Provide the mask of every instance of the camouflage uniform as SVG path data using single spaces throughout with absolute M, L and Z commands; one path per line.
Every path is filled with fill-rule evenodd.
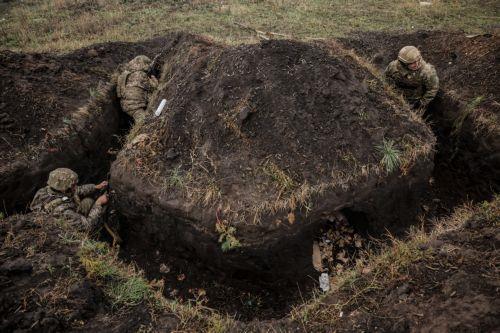
M 31 211 L 43 211 L 57 216 L 69 218 L 79 226 L 81 225 L 85 230 L 91 230 L 96 227 L 100 217 L 104 214 L 104 208 L 100 204 L 96 203 L 90 198 L 85 198 L 94 194 L 98 191 L 93 183 L 80 186 L 77 186 L 75 191 L 67 193 L 56 190 L 49 185 L 38 190 L 30 206 Z M 77 211 L 85 213 L 85 215 L 79 214 Z
M 384 74 L 387 82 L 395 87 L 400 92 L 401 92 L 410 105 L 415 106 L 417 105 L 424 108 L 433 100 L 437 93 L 439 88 L 439 80 L 435 68 L 421 59 L 421 67 L 415 71 L 409 69 L 398 60 L 393 60 L 387 67 Z
M 149 77 L 148 72 L 150 67 L 151 61 L 148 57 L 142 55 L 136 57 L 126 65 L 123 72 L 118 76 L 117 85 L 117 95 L 120 100 L 122 110 L 129 115 L 134 118 L 135 122 L 141 122 L 145 119 L 147 104 L 148 106 L 149 95 L 157 85 L 157 81 L 155 77 Z

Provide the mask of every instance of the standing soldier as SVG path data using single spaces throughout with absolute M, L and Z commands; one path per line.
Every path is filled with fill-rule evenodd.
M 44 211 L 56 216 L 67 217 L 78 223 L 81 223 L 84 230 L 92 230 L 97 226 L 99 219 L 104 213 L 108 198 L 106 194 L 101 195 L 95 201 L 90 197 L 99 191 L 107 188 L 108 184 L 105 180 L 98 185 L 88 184 L 77 187 L 78 179 L 78 175 L 70 169 L 66 168 L 59 168 L 50 172 L 46 187 L 39 189 L 36 194 L 30 206 L 31 211 Z
M 157 79 L 153 76 L 148 75 L 151 65 L 151 61 L 147 56 L 141 55 L 135 58 L 125 65 L 123 72 L 119 74 L 117 82 L 117 94 L 123 111 L 132 117 L 136 123 L 142 122 L 145 118 L 147 105 L 148 105 L 149 96 L 157 85 Z
M 399 52 L 398 59 L 391 62 L 387 67 L 384 74 L 387 82 L 397 89 L 414 109 L 425 109 L 428 105 L 435 97 L 439 88 L 439 80 L 435 68 L 430 64 L 424 61 L 418 49 L 413 46 L 405 46 Z

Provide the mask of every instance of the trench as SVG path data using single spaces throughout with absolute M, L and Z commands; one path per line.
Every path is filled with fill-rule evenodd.
M 225 270 L 198 257 L 195 251 L 179 243 L 169 247 L 169 251 L 164 251 L 161 245 L 134 232 L 134 221 L 126 219 L 115 211 L 111 200 L 108 219 L 115 219 L 119 225 L 119 233 L 123 240 L 120 250 L 120 256 L 124 261 L 133 262 L 143 269 L 147 278 L 164 280 L 164 294 L 167 298 L 204 305 L 243 320 L 282 318 L 295 306 L 310 298 L 318 287 L 318 273 L 312 268 L 298 271 L 294 274 L 273 275 L 271 279 L 264 277 L 258 272 L 243 270 Z M 438 140 L 433 173 L 434 185 L 421 199 L 421 206 L 427 206 L 424 215 L 429 218 L 447 215 L 458 205 L 466 201 L 488 200 L 498 189 L 498 184 L 495 180 L 495 170 L 480 158 L 481 151 L 474 149 L 476 137 L 465 128 L 459 136 L 452 134 L 455 116 L 464 106 L 441 91 L 436 99 L 430 106 L 426 116 Z M 121 110 L 114 91 L 110 89 L 107 101 L 103 105 L 103 115 L 91 132 L 82 133 L 76 140 L 80 143 L 79 147 L 53 155 L 43 156 L 42 162 L 29 172 L 24 169 L 13 174 L 10 182 L 2 182 L 1 194 L 11 190 L 17 193 L 6 205 L 10 212 L 23 212 L 36 190 L 44 185 L 49 171 L 62 166 L 73 168 L 81 176 L 80 183 L 97 182 L 108 177 L 110 166 L 116 155 L 107 152 L 118 151 L 122 144 L 122 138 L 129 131 L 132 121 Z M 348 228 L 360 236 L 365 247 L 371 246 L 369 239 L 382 233 L 376 230 L 370 230 L 370 216 L 352 207 L 344 207 L 340 212 L 346 217 Z M 313 241 L 332 230 L 332 224 L 327 221 L 320 221 L 302 237 L 294 240 L 307 243 L 302 248 L 311 249 Z M 358 249 L 347 251 L 353 260 L 344 266 L 344 270 L 354 264 Z M 107 238 L 103 232 L 100 237 Z
M 6 216 L 27 211 L 32 198 L 38 189 L 45 186 L 50 171 L 60 167 L 66 167 L 75 171 L 79 176 L 79 184 L 96 183 L 108 178 L 110 166 L 122 144 L 122 137 L 129 131 L 132 121 L 129 116 L 122 112 L 114 88 L 104 90 L 104 97 L 99 101 L 95 102 L 100 111 L 100 115 L 86 119 L 78 128 L 52 151 L 48 150 L 42 152 L 38 158 L 30 160 L 20 159 L 11 164 L 14 166 L 0 175 L 0 196 L 1 210 Z
M 165 284 L 164 295 L 168 298 L 205 305 L 244 321 L 274 319 L 287 315 L 294 306 L 306 302 L 318 289 L 318 281 L 319 273 L 310 267 L 293 273 L 275 274 L 270 278 L 248 270 L 226 269 L 200 258 L 194 249 L 186 247 L 180 241 L 165 247 L 158 241 L 141 236 L 141 231 L 135 228 L 136 222 L 122 218 L 120 222 L 121 234 L 124 240 L 121 250 L 121 256 L 124 260 L 134 262 L 145 271 L 147 278 L 163 280 Z M 443 217 L 451 213 L 456 206 L 469 201 L 477 202 L 490 199 L 495 191 L 494 169 L 487 164 L 477 165 L 475 161 L 482 160 L 474 148 L 476 138 L 465 127 L 463 133 L 453 133 L 453 125 L 457 115 L 465 106 L 441 91 L 430 107 L 425 116 L 437 138 L 437 148 L 432 175 L 433 185 L 419 198 L 419 204 L 423 208 L 420 216 L 429 221 L 433 218 Z M 351 247 L 345 249 L 350 260 L 342 267 L 342 271 L 354 266 L 359 253 L 366 248 L 373 248 L 377 245 L 369 240 L 376 239 L 377 243 L 384 238 L 385 230 L 376 230 L 371 224 L 374 219 L 355 207 L 344 207 L 340 212 L 347 220 L 346 228 L 355 233 L 362 241 L 362 248 Z M 313 228 L 300 237 L 290 241 L 306 243 L 302 248 L 310 249 L 314 240 L 318 240 L 339 228 L 328 221 L 318 221 Z M 404 237 L 404 228 L 400 234 Z M 345 250 L 333 247 L 337 251 Z

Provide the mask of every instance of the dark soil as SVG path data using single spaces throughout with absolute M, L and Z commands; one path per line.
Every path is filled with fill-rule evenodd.
M 216 310 L 230 315 L 237 320 L 246 321 L 280 318 L 288 314 L 295 304 L 300 304 L 317 286 L 317 274 L 298 277 L 294 282 L 285 277 L 279 278 L 274 281 L 266 281 L 250 275 L 232 273 L 213 266 L 180 249 L 175 253 L 165 253 L 160 247 L 155 252 L 148 241 L 137 237 L 125 237 L 121 253 L 124 260 L 136 263 L 144 270 L 148 279 L 164 280 L 164 296 L 168 299 L 186 303 L 202 304 Z
M 179 248 L 228 273 L 273 280 L 278 276 L 291 277 L 293 281 L 311 271 L 312 242 L 322 217 L 347 206 L 368 216 L 372 229 L 410 225 L 416 215 L 416 200 L 426 186 L 432 163 L 432 156 L 417 151 L 420 158 L 402 177 L 399 170 L 389 174 L 379 169 L 380 156 L 375 149 L 385 138 L 394 140 L 400 148 L 432 146 L 435 140 L 426 124 L 410 119 L 400 102 L 384 92 L 380 82 L 358 63 L 333 45 L 314 45 L 290 41 L 272 41 L 234 47 L 225 47 L 194 36 L 180 34 L 163 55 L 159 88 L 151 99 L 145 125 L 135 131 L 137 139 L 127 144 L 111 168 L 111 183 L 116 192 L 117 207 L 127 218 L 126 233 L 150 243 L 149 248 L 171 254 Z M 215 223 L 235 227 L 235 236 L 242 246 L 225 252 Z M 168 107 L 159 118 L 153 118 L 152 112 L 164 97 Z M 332 183 L 336 185 L 308 195 L 308 189 Z M 283 204 L 277 208 L 270 207 L 276 202 Z M 257 212 L 258 205 L 269 206 Z M 367 173 L 360 177 L 364 167 Z
M 165 42 L 165 38 L 158 38 L 142 43 L 116 43 L 98 44 L 61 56 L 49 54 L 25 54 L 6 51 L 0 52 L 0 74 L 3 78 L 0 82 L 0 113 L 6 113 L 15 125 L 11 130 L 0 132 L 0 150 L 9 153 L 0 155 L 3 164 L 11 162 L 10 157 L 31 145 L 38 146 L 48 140 L 52 132 L 70 119 L 69 115 L 80 107 L 88 103 L 90 97 L 97 92 L 98 84 L 108 82 L 111 75 L 119 64 L 129 60 L 139 53 L 153 56 L 158 53 Z
M 151 56 L 161 49 L 165 39 L 158 38 L 142 43 L 117 43 L 99 44 L 64 55 L 38 54 L 23 54 L 6 51 L 0 52 L 0 113 L 4 123 L 10 126 L 6 129 L 0 129 L 0 208 L 3 212 L 23 211 L 37 189 L 44 185 L 50 171 L 61 166 L 72 168 L 79 174 L 82 182 L 96 182 L 107 176 L 110 162 L 115 156 L 107 152 L 121 146 L 115 134 L 122 134 L 121 129 L 128 128 L 127 117 L 120 113 L 114 90 L 105 86 L 117 65 L 142 52 Z M 74 125 L 73 119 L 78 109 L 92 104 L 96 104 L 90 120 L 82 124 Z M 103 89 L 109 96 L 101 103 L 94 103 Z
M 185 153 L 196 145 L 194 129 L 186 125 L 207 116 L 196 112 L 209 105 L 213 116 L 223 100 L 231 109 L 219 108 L 222 114 L 238 108 L 236 100 L 248 93 L 248 105 L 263 108 L 266 112 L 241 111 L 232 117 L 243 134 L 237 137 L 230 129 L 220 127 L 216 116 L 198 128 L 207 127 L 211 144 L 203 148 L 208 152 L 218 149 L 229 157 L 236 149 L 229 143 L 243 141 L 242 147 L 250 147 L 249 142 L 262 149 L 260 159 L 265 155 L 267 146 L 262 147 L 257 130 L 266 129 L 266 140 L 283 144 L 288 155 L 272 160 L 298 181 L 306 179 L 313 182 L 322 169 L 299 154 L 317 154 L 315 139 L 321 150 L 321 162 L 348 168 L 348 162 L 332 158 L 330 148 L 321 139 L 321 134 L 330 133 L 347 152 L 358 144 L 356 135 L 346 142 L 338 135 L 347 129 L 358 130 L 359 119 L 350 117 L 349 112 L 361 118 L 361 111 L 355 108 L 339 115 L 336 109 L 349 107 L 350 95 L 363 107 L 364 98 L 377 100 L 366 84 L 350 86 L 353 82 L 362 82 L 366 78 L 356 65 L 338 63 L 339 59 L 319 63 L 320 70 L 308 67 L 311 60 L 318 61 L 320 53 L 312 53 L 299 44 L 284 42 L 266 42 L 259 48 L 248 46 L 226 49 L 206 41 L 195 47 L 187 46 L 192 56 L 186 64 L 200 70 L 189 77 L 187 67 L 160 69 L 164 76 L 178 74 L 182 78 L 180 87 L 169 87 L 171 95 L 156 96 L 152 109 L 162 97 L 175 102 L 168 111 L 174 125 L 161 140 L 162 148 L 174 148 L 174 159 L 165 159 L 168 149 L 160 150 L 158 161 L 170 167 L 179 166 L 181 171 L 189 165 Z M 169 316 L 152 317 L 148 308 L 142 305 L 118 311 L 112 307 L 98 283 L 87 277 L 76 257 L 78 243 L 71 240 L 59 221 L 44 215 L 25 214 L 0 220 L 0 331 L 137 331 L 149 326 L 158 331 L 176 329 L 176 320 Z M 498 207 L 497 214 L 489 217 L 478 215 L 465 224 L 464 228 L 449 232 L 427 247 L 433 256 L 413 264 L 401 280 L 373 293 L 366 302 L 345 308 L 343 317 L 335 327 L 322 327 L 316 331 L 493 331 L 499 326 L 498 281 Z M 136 44 L 116 43 L 97 45 L 62 56 L 0 53 L 1 88 L 0 111 L 8 113 L 15 123 L 13 130 L 0 133 L 0 149 L 18 157 L 29 144 L 43 149 L 51 133 L 64 124 L 77 107 L 86 104 L 90 96 L 90 89 L 107 80 L 117 64 L 140 54 L 153 55 L 174 39 L 170 36 Z M 133 260 L 146 270 L 148 277 L 165 279 L 165 296 L 198 301 L 244 320 L 256 319 L 251 323 L 238 323 L 234 331 L 314 331 L 309 327 L 286 318 L 260 322 L 259 318 L 277 318 L 285 314 L 293 304 L 307 298 L 310 286 L 316 284 L 317 275 L 311 275 L 311 282 L 290 283 L 290 279 L 273 285 L 244 271 L 231 271 L 193 257 L 193 248 L 180 247 L 169 252 L 162 252 L 163 241 L 150 241 L 150 235 L 134 229 L 143 210 L 139 210 L 123 224 L 124 258 Z M 498 85 L 498 37 L 481 36 L 469 39 L 458 33 L 424 33 L 408 35 L 366 34 L 363 42 L 350 39 L 348 43 L 383 67 L 403 45 L 412 44 L 423 48 L 425 57 L 437 67 L 443 89 L 457 91 L 458 99 L 469 100 L 479 94 L 487 97 L 481 107 L 497 113 Z M 464 145 L 471 152 L 470 145 L 458 144 L 454 138 L 451 142 L 441 141 L 434 176 L 434 188 L 422 204 L 438 215 L 447 214 L 455 204 L 471 198 L 477 200 L 488 198 L 498 189 L 498 181 L 489 170 L 473 165 L 478 155 L 462 154 Z M 329 109 L 342 126 L 328 133 L 328 117 L 317 119 L 309 114 L 317 105 L 308 103 L 310 95 L 325 116 Z M 35 177 L 24 169 L 16 177 L 31 181 L 34 189 L 43 185 L 47 175 Z M 353 156 L 363 161 L 378 161 L 366 148 L 370 140 L 366 145 L 353 150 Z M 91 168 L 107 169 L 97 157 L 94 162 L 80 170 L 83 177 L 92 173 Z M 322 78 L 323 73 L 338 67 L 346 80 Z M 279 90 L 266 80 L 270 77 L 289 82 L 289 90 Z M 392 137 L 401 136 L 401 128 L 381 132 L 374 127 L 373 134 Z M 310 130 L 312 140 L 288 145 L 280 141 L 298 139 Z M 78 169 L 85 159 L 75 155 L 64 164 Z M 348 209 L 353 222 L 368 223 L 362 213 Z M 256 99 L 251 90 L 262 84 L 265 99 Z M 353 294 L 332 295 L 331 302 L 351 300 Z M 233 84 L 239 79 L 251 82 L 244 92 Z M 369 126 L 374 121 L 387 122 L 389 118 L 376 120 L 370 112 L 363 126 Z M 183 91 L 193 93 L 194 99 L 172 98 L 173 93 L 183 97 Z M 188 108 L 191 119 L 182 119 L 179 107 Z M 228 191 L 230 182 L 217 178 L 223 191 Z M 326 92 L 311 83 L 332 84 Z M 269 154 L 281 149 L 277 143 L 269 146 Z M 302 163 L 315 172 L 303 172 L 297 165 Z M 213 174 L 212 164 L 206 161 L 201 165 Z M 221 164 L 218 168 L 228 168 L 235 162 L 227 157 L 227 165 Z M 238 167 L 232 174 L 237 177 L 247 171 Z M 344 101 L 329 106 L 327 100 L 334 98 Z M 295 77 L 288 76 L 295 73 L 305 75 L 310 81 Z M 269 61 L 270 54 L 281 57 L 277 63 Z M 292 88 L 304 92 L 304 96 L 291 94 Z M 439 139 L 448 136 L 435 127 Z M 95 138 L 89 147 L 97 147 L 101 141 Z M 193 236 L 186 232 L 173 236 L 188 238 Z M 11 162 L 0 158 L 1 169 Z M 173 139 L 180 137 L 182 144 L 172 145 Z M 1 191 L 2 198 L 9 198 L 10 191 Z M 247 151 L 245 165 L 254 157 Z M 231 67 L 226 78 L 222 65 Z M 243 58 L 244 52 L 254 55 L 252 59 Z M 259 63 L 269 66 L 257 71 Z M 445 99 L 444 105 L 456 107 Z M 151 193 L 144 201 L 153 201 Z M 223 78 L 216 82 L 215 73 Z M 1 174 L 0 186 L 6 179 Z M 359 138 L 367 138 L 361 130 Z M 90 180 L 99 180 L 94 173 Z M 186 223 L 182 218 L 174 223 Z M 28 199 L 20 199 L 24 206 Z
M 102 286 L 86 276 L 86 272 L 80 263 L 77 254 L 81 240 L 75 237 L 74 231 L 68 231 L 69 226 L 64 224 L 61 220 L 47 215 L 30 213 L 25 215 L 16 215 L 9 218 L 0 220 L 0 243 L 3 247 L 0 256 L 0 332 L 65 332 L 69 331 L 98 332 L 128 332 L 137 331 L 141 324 L 146 324 L 152 321 L 149 311 L 142 305 L 125 309 L 114 308 L 107 299 Z
M 376 332 L 493 332 L 500 326 L 500 302 L 498 266 L 500 255 L 500 236 L 498 225 L 500 214 L 499 199 L 492 203 L 487 214 L 477 213 L 460 228 L 445 233 L 421 249 L 431 252 L 425 259 L 412 264 L 400 280 L 388 285 L 384 289 L 370 293 L 363 299 L 362 303 L 356 303 L 344 310 L 344 316 L 335 328 L 338 332 L 350 332 L 354 327 L 356 331 Z M 340 298 L 351 296 L 341 294 Z M 335 295 L 331 298 L 336 298 L 340 295 Z
M 500 142 L 498 128 L 500 121 L 500 110 L 499 101 L 500 81 L 498 75 L 500 71 L 500 36 L 484 35 L 468 37 L 463 32 L 443 32 L 421 31 L 412 34 L 361 33 L 342 40 L 342 43 L 369 59 L 382 70 L 391 61 L 396 58 L 400 48 L 406 45 L 415 45 L 422 51 L 424 59 L 435 66 L 440 79 L 441 90 L 435 101 L 430 107 L 426 115 L 438 139 L 437 153 L 435 159 L 433 198 L 426 204 L 430 210 L 437 210 L 438 215 L 448 214 L 451 208 L 464 201 L 471 200 L 479 201 L 491 198 L 492 193 L 500 191 Z M 464 116 L 461 127 L 457 128 L 461 116 L 476 98 L 480 96 L 484 97 L 475 114 L 488 116 L 490 124 L 496 125 L 498 129 L 490 134 L 473 116 Z

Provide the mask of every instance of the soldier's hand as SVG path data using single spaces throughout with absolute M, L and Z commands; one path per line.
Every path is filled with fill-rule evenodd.
M 108 202 L 108 198 L 107 194 L 102 194 L 104 195 L 99 196 L 96 201 L 96 204 L 98 204 L 102 206 L 107 204 Z
M 101 183 L 95 186 L 96 189 L 101 190 L 106 189 L 108 186 L 108 182 L 106 181 L 102 181 Z

